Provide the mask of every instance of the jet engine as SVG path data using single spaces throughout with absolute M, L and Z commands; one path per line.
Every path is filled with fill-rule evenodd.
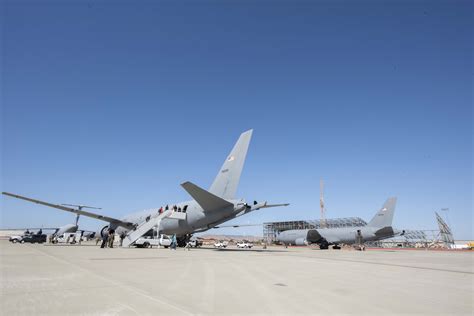
M 295 245 L 298 246 L 304 246 L 308 245 L 308 244 L 305 238 L 299 238 L 295 240 Z
M 109 229 L 109 228 L 108 224 L 107 226 L 104 226 L 100 231 L 100 235 L 102 239 L 107 233 Z

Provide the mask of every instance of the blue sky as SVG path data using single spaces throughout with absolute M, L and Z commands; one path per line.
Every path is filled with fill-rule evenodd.
M 240 132 L 254 127 L 253 138 L 238 193 L 246 199 L 291 203 L 291 207 L 258 211 L 237 221 L 242 223 L 319 218 L 319 178 L 325 179 L 327 217 L 360 216 L 368 221 L 389 195 L 400 198 L 394 222 L 398 228 L 436 229 L 434 211 L 449 207 L 449 219 L 457 239 L 473 239 L 472 178 L 472 74 L 473 2 L 464 1 L 368 2 L 298 1 L 265 1 L 119 2 L 106 1 L 46 2 L 8 1 L 2 3 L 2 190 L 60 203 L 81 203 L 103 207 L 103 214 L 119 217 L 133 211 L 189 199 L 179 184 L 188 180 L 208 188 Z M 73 222 L 73 216 L 57 210 L 1 197 L 1 227 L 55 225 Z M 253 227 L 224 233 L 261 234 L 261 228 Z M 94 229 L 102 225 L 97 221 L 81 218 L 82 227 Z

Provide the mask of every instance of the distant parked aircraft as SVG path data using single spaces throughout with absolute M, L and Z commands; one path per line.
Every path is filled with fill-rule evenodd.
M 383 206 L 366 226 L 362 227 L 321 228 L 315 229 L 287 230 L 277 235 L 277 240 L 287 245 L 295 245 L 318 244 L 321 249 L 328 249 L 329 245 L 334 245 L 333 249 L 339 249 L 338 245 L 343 243 L 348 244 L 352 244 L 365 241 L 374 241 L 389 238 L 404 233 L 395 230 L 392 226 L 393 217 L 397 200 L 395 196 L 387 200 Z

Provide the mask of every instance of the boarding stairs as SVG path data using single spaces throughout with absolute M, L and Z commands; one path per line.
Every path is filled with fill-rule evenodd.
M 162 213 L 156 215 L 152 217 L 147 221 L 145 221 L 136 227 L 136 229 L 129 231 L 123 240 L 122 247 L 128 247 L 145 234 L 151 229 L 157 227 L 158 232 L 161 221 L 165 218 L 169 218 L 179 220 L 186 220 L 186 213 L 176 212 L 172 210 L 167 210 Z

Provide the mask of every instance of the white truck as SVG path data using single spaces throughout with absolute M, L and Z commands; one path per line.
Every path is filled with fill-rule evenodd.
M 228 242 L 223 240 L 219 240 L 221 241 L 216 241 L 218 242 L 214 243 L 214 247 L 220 249 L 226 248 L 228 244 Z
M 23 238 L 23 236 L 19 235 L 13 235 L 15 236 L 10 236 L 9 239 L 10 242 L 15 243 L 21 242 Z
M 238 248 L 252 248 L 253 246 L 253 244 L 247 241 L 240 241 L 242 242 L 238 242 L 237 245 Z
M 148 236 L 144 236 L 138 239 L 134 244 L 137 248 L 150 248 L 154 246 L 162 246 L 166 248 L 168 248 L 171 244 L 171 240 L 169 236 L 162 234 L 161 233 L 160 238 L 156 237 Z
M 203 244 L 202 240 L 200 240 L 196 238 L 197 239 L 191 239 L 189 242 L 189 246 L 194 248 L 201 247 Z

